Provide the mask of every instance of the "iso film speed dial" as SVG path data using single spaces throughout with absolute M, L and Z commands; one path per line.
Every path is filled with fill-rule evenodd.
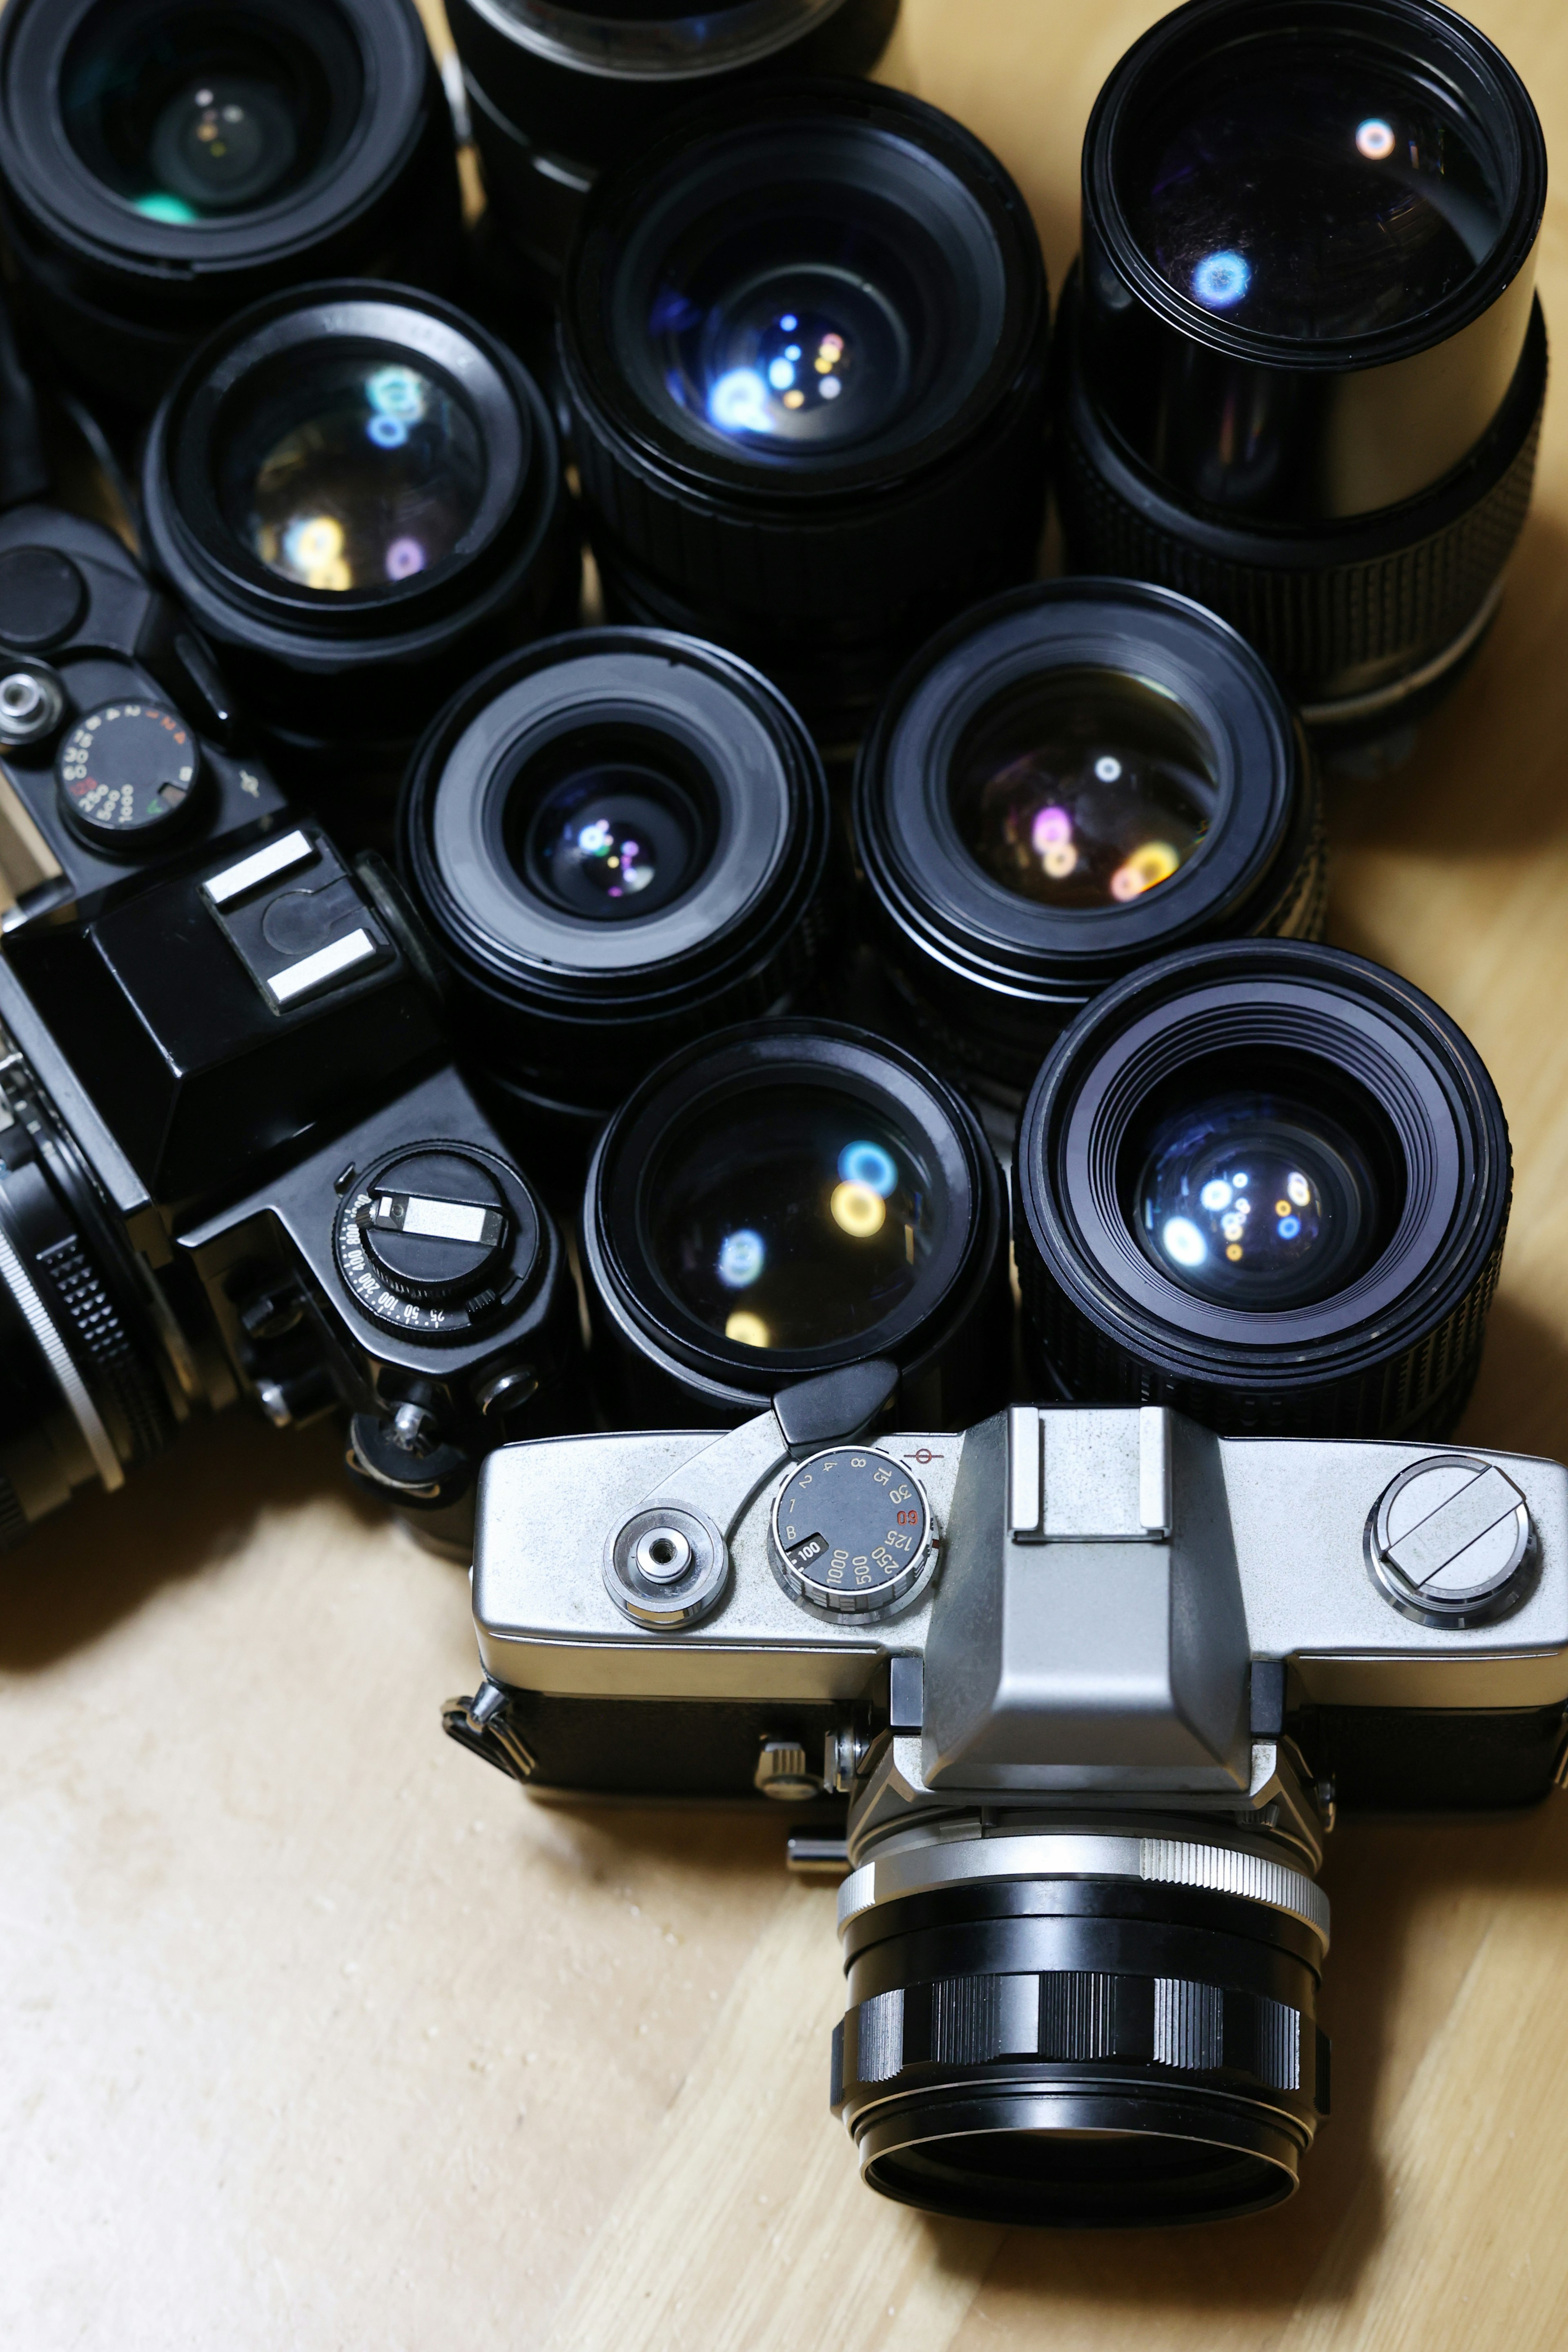
M 921 1485 L 905 1465 L 875 1448 L 839 1446 L 816 1454 L 792 1470 L 778 1492 L 769 1523 L 774 1566 L 790 1594 L 808 1605 L 841 1613 L 884 1611 L 910 1592 L 930 1562 L 935 1540 L 929 1504 Z
M 200 752 L 194 730 L 177 712 L 150 700 L 132 699 L 104 705 L 84 716 L 66 735 L 56 758 L 57 788 L 61 810 L 71 829 L 89 845 L 120 856 L 152 855 L 184 826 L 202 782 Z
M 526 1186 L 504 1162 L 468 1146 L 435 1141 L 405 1147 L 352 1182 L 337 1213 L 334 1236 L 337 1263 L 344 1282 L 361 1307 L 383 1327 L 429 1341 L 457 1339 L 492 1318 L 519 1296 L 533 1270 L 540 1250 L 539 1219 Z

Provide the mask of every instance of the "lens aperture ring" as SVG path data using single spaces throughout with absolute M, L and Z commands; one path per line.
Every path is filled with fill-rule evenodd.
M 90 1260 L 79 1236 L 71 1235 L 40 1253 L 37 1266 L 47 1276 L 52 1301 L 58 1307 L 78 1361 L 82 1363 L 123 1461 L 136 1465 L 164 1450 L 175 1434 L 174 1421 L 158 1375 L 144 1356 Z

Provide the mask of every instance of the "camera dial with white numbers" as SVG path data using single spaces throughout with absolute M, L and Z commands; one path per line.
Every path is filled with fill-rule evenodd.
M 770 1519 L 771 1549 L 775 1568 L 789 1593 L 808 1605 L 838 1612 L 876 1612 L 890 1607 L 912 1591 L 931 1559 L 935 1538 L 929 1504 L 921 1484 L 903 1464 L 874 1447 L 835 1446 L 817 1453 L 794 1468 L 779 1490 Z

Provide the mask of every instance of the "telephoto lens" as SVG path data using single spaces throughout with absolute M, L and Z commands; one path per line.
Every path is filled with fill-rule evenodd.
M 462 680 L 509 646 L 566 625 L 575 614 L 579 565 L 553 423 L 535 383 L 508 350 L 458 310 L 408 289 L 358 279 L 279 296 L 252 308 L 198 348 L 160 406 L 148 436 L 143 467 L 144 526 L 153 563 L 216 646 L 236 688 L 256 713 L 279 768 L 329 805 L 340 833 L 363 837 L 388 820 L 396 784 L 418 733 Z
M 1042 1069 L 1023 1112 L 1015 1166 L 1015 1236 L 1023 1302 L 1046 1378 L 1068 1400 L 1169 1404 L 1226 1433 L 1316 1438 L 1444 1437 L 1458 1418 L 1477 1372 L 1508 1219 L 1511 1170 L 1504 1113 L 1480 1057 L 1455 1024 L 1405 980 L 1327 945 L 1266 939 L 1186 949 L 1119 982 L 1081 1014 Z
M 1546 186 L 1545 143 L 1527 91 L 1490 41 L 1436 0 L 1194 0 L 1155 26 L 1126 56 L 1100 96 L 1084 144 L 1082 270 L 1058 320 L 1058 496 L 1070 556 L 1080 568 L 1164 581 L 1224 614 L 1259 647 L 1328 746 L 1350 751 L 1405 731 L 1454 683 L 1491 622 L 1530 498 L 1547 369 L 1546 329 L 1531 287 Z
M 968 1106 L 912 1056 L 885 1040 L 841 1024 L 784 1019 L 742 1025 L 672 1055 L 631 1095 L 599 1139 L 588 1174 L 581 1247 L 602 1402 L 627 1426 L 732 1425 L 761 1411 L 781 1388 L 873 1360 L 898 1367 L 903 1412 L 949 1430 L 1004 1400 L 1010 1369 L 1006 1209 L 997 1161 Z
M 729 1022 L 789 1005 L 833 940 L 836 918 L 827 791 L 820 762 L 800 720 L 765 679 L 723 651 L 679 635 L 635 629 L 592 629 L 539 644 L 496 665 L 458 695 L 426 734 L 410 768 L 397 821 L 402 875 L 450 965 L 461 1050 L 498 1118 L 526 1139 L 530 1168 L 558 1171 L 574 1192 L 595 1131 L 634 1085 L 674 1046 Z
M 458 49 L 490 206 L 512 247 L 544 288 L 556 282 L 593 180 L 675 110 L 692 100 L 782 72 L 858 75 L 869 71 L 887 43 L 898 16 L 898 0 L 721 0 L 717 6 L 684 13 L 668 0 L 448 0 L 447 16 Z
M 240 308 L 281 287 L 353 270 L 445 286 L 459 262 L 460 211 L 451 114 L 413 0 L 12 0 L 0 21 L 0 178 L 6 235 L 38 330 L 81 385 L 120 413 L 150 411 L 191 344 Z
M 853 820 L 871 920 L 895 1004 L 930 1057 L 965 1085 L 998 1141 L 1009 1149 L 1024 1096 L 1059 1031 L 1105 985 L 1181 944 L 1239 934 L 1319 935 L 1325 899 L 1322 839 L 1314 765 L 1299 725 L 1260 659 L 1226 623 L 1174 593 L 1120 581 L 1043 583 L 993 601 L 949 626 L 904 671 L 864 744 L 857 770 Z
M 1047 288 L 1037 241 L 1021 195 L 995 159 L 959 124 L 913 99 L 863 84 L 794 82 L 711 102 L 683 115 L 594 193 L 563 289 L 561 356 L 591 533 L 611 608 L 626 619 L 692 630 L 731 646 L 775 679 L 828 747 L 854 740 L 899 666 L 935 628 L 978 598 L 1032 576 L 1044 508 Z

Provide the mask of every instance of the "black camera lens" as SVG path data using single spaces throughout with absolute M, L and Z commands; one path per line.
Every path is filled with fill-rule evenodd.
M 416 734 L 461 679 L 508 645 L 563 623 L 576 605 L 576 560 L 553 425 L 535 384 L 509 352 L 463 314 L 429 297 L 359 279 L 278 298 L 251 309 L 197 350 L 159 408 L 148 437 L 142 484 L 149 546 L 163 573 L 223 652 L 226 672 L 256 712 L 279 763 L 331 799 L 342 830 L 363 830 L 391 792 Z
M 7 1057 L 0 1084 L 0 1550 L 19 1542 L 36 1522 L 94 1481 L 111 1492 L 122 1485 L 128 1469 L 164 1450 L 188 1407 L 178 1371 L 189 1366 L 166 1314 L 141 1284 L 75 1139 L 26 1064 L 0 1031 Z
M 694 99 L 783 73 L 859 74 L 870 71 L 898 18 L 898 0 L 729 0 L 697 13 L 653 0 L 452 0 L 447 14 L 459 55 L 489 202 L 514 249 L 546 288 L 557 278 L 593 180 L 673 111 Z
M 1263 651 L 1326 743 L 1346 750 L 1406 727 L 1447 691 L 1486 632 L 1529 501 L 1546 373 L 1545 330 L 1531 289 L 1547 176 L 1542 130 L 1521 80 L 1485 37 L 1436 0 L 1196 0 L 1159 23 L 1127 54 L 1100 95 L 1085 140 L 1082 257 L 1058 321 L 1059 499 L 1071 557 L 1083 568 L 1167 582 L 1226 615 Z
M 720 649 L 661 632 L 599 629 L 543 642 L 491 667 L 455 699 L 426 737 L 411 767 L 398 820 L 403 875 L 448 959 L 461 1007 L 457 1031 L 476 1080 L 527 1127 L 533 1166 L 552 1134 L 569 1163 L 626 1093 L 674 1045 L 724 1021 L 776 1008 L 809 979 L 832 935 L 827 786 L 801 721 L 763 678 Z
M 838 1024 L 775 1020 L 740 1027 L 672 1055 L 629 1097 L 600 1139 L 589 1173 L 584 1223 L 584 1261 L 605 1394 L 635 1423 L 694 1412 L 705 1423 L 740 1421 L 791 1381 L 874 1357 L 896 1360 L 903 1375 L 902 1412 L 946 1428 L 1000 1402 L 1008 1374 L 1005 1215 L 995 1160 L 967 1107 L 912 1058 L 884 1041 Z
M 1016 1250 L 1025 1308 L 1047 1378 L 1073 1401 L 1165 1402 L 1224 1432 L 1322 1437 L 1446 1437 L 1475 1381 L 1507 1224 L 1510 1176 L 1507 1128 L 1490 1077 L 1463 1034 L 1411 984 L 1342 950 L 1269 939 L 1197 948 L 1170 956 L 1106 992 L 1066 1034 L 1041 1072 L 1022 1116 L 1015 1169 Z
M 0 26 L 0 173 L 7 231 L 37 324 L 75 377 L 112 414 L 149 411 L 193 343 L 243 306 L 303 279 L 366 269 L 441 288 L 458 264 L 460 214 L 450 113 L 417 14 L 406 0 L 15 0 Z
M 562 362 L 596 552 L 611 604 L 635 620 L 694 629 L 731 646 L 776 679 L 825 741 L 852 740 L 901 660 L 936 626 L 978 596 L 1030 576 L 1043 517 L 1045 280 L 1037 240 L 1020 195 L 993 157 L 955 123 L 915 100 L 868 86 L 789 84 L 686 113 L 595 193 L 563 289 Z
M 1172 592 L 1119 581 L 1046 583 L 995 600 L 952 625 L 900 676 L 861 752 L 854 793 L 856 837 L 880 951 L 899 1006 L 932 1057 L 959 1075 L 1008 1141 L 1025 1092 L 1058 1033 L 1094 993 L 1131 969 L 1192 940 L 1253 932 L 1314 936 L 1322 920 L 1323 869 L 1316 777 L 1299 727 L 1261 661 L 1224 622 Z

